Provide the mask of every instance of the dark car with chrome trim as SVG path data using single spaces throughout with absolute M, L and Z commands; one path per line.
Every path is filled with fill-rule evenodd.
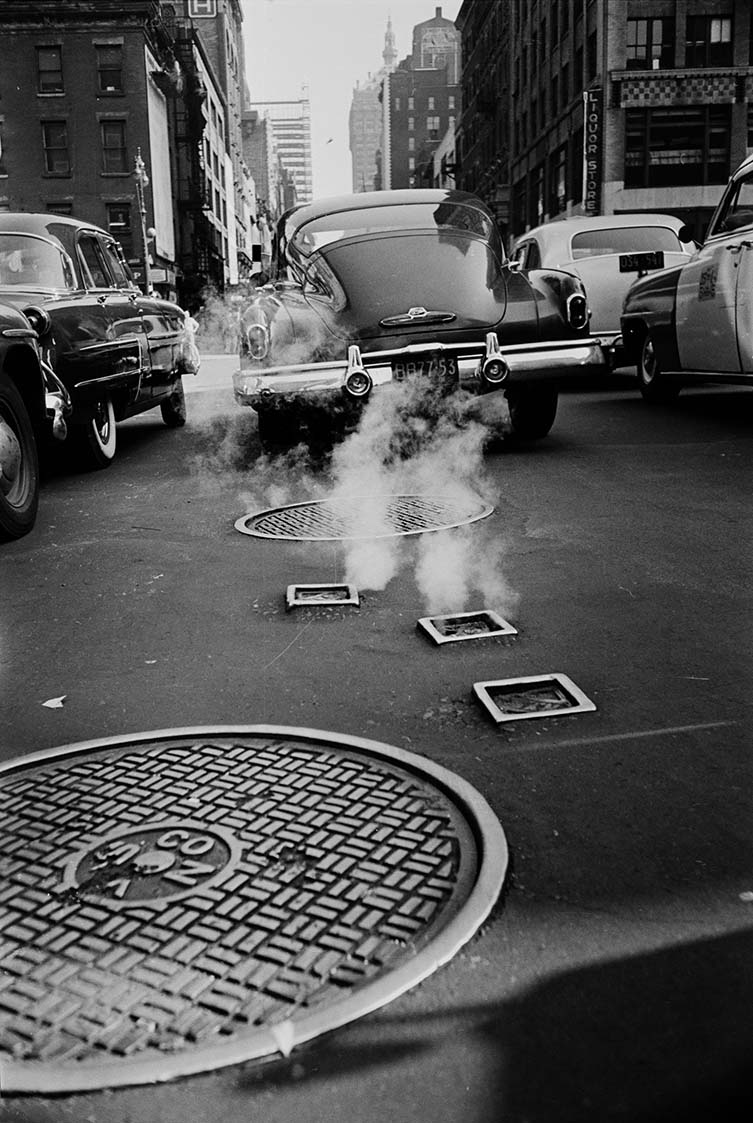
M 646 276 L 634 283 L 626 295 L 621 317 L 623 339 L 632 362 L 636 363 L 638 383 L 643 398 L 651 403 L 671 403 L 685 384 L 703 382 L 742 384 L 753 382 L 753 175 L 753 157 L 748 157 L 732 176 L 711 219 L 704 242 L 686 263 Z
M 105 467 L 115 458 L 117 421 L 159 406 L 165 423 L 171 427 L 185 424 L 185 405 L 181 375 L 197 370 L 192 343 L 191 323 L 179 305 L 141 292 L 135 284 L 118 242 L 101 228 L 61 214 L 0 213 L 0 300 L 17 308 L 36 331 L 48 386 L 47 403 L 54 435 L 74 444 L 87 467 Z M 68 399 L 72 408 L 65 418 Z
M 22 313 L 10 306 L 0 302 L 0 541 L 15 539 L 29 532 L 35 524 L 39 493 L 39 467 L 38 442 L 57 412 L 61 423 L 70 406 L 64 389 L 47 378 L 43 369 L 36 333 Z
M 320 200 L 293 208 L 278 223 L 272 281 L 255 292 L 241 316 L 240 368 L 233 377 L 236 402 L 257 410 L 261 442 L 289 444 L 297 440 L 302 430 L 338 433 L 357 424 L 361 410 L 372 394 L 389 384 L 411 382 L 435 387 L 443 394 L 460 389 L 474 398 L 473 411 L 483 420 L 499 414 L 499 397 L 507 398 L 506 431 L 526 440 L 546 436 L 556 416 L 558 389 L 575 376 L 601 375 L 607 367 L 600 344 L 589 335 L 588 310 L 582 282 L 571 274 L 549 268 L 527 272 L 508 260 L 494 218 L 480 199 L 460 191 L 419 189 L 372 192 Z M 496 410 L 483 408 L 496 397 Z

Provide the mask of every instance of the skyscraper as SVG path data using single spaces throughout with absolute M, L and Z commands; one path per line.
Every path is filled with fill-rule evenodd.
M 374 189 L 376 185 L 377 169 L 377 154 L 382 142 L 382 113 L 379 97 L 380 88 L 384 76 L 394 70 L 397 54 L 391 20 L 388 19 L 383 55 L 384 65 L 376 74 L 370 74 L 364 84 L 358 84 L 353 92 L 349 118 L 349 132 L 352 163 L 352 186 L 355 193 Z
M 299 100 L 254 102 L 247 107 L 256 111 L 271 122 L 281 163 L 290 174 L 294 183 L 297 202 L 309 202 L 313 197 L 310 106 L 307 87 L 303 87 L 303 96 Z

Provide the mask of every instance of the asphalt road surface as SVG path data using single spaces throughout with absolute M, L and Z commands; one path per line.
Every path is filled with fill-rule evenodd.
M 278 724 L 364 736 L 429 757 L 467 779 L 486 797 L 504 827 L 512 856 L 506 891 L 483 929 L 450 964 L 393 1004 L 277 1062 L 232 1068 L 168 1085 L 54 1099 L 3 1099 L 2 1120 L 277 1121 L 624 1121 L 751 1118 L 749 1067 L 753 1043 L 753 739 L 751 735 L 753 587 L 753 392 L 740 388 L 693 390 L 671 408 L 648 407 L 628 383 L 563 395 L 551 437 L 527 449 L 496 448 L 482 458 L 466 439 L 416 466 L 394 486 L 468 487 L 495 508 L 490 517 L 463 530 L 414 537 L 361 555 L 341 542 L 305 544 L 258 540 L 238 533 L 233 522 L 246 512 L 331 494 L 332 476 L 300 456 L 273 461 L 260 455 L 252 413 L 236 409 L 227 388 L 232 359 L 209 359 L 188 390 L 189 425 L 167 431 L 156 412 L 120 425 L 118 456 L 109 470 L 84 475 L 58 468 L 45 480 L 37 527 L 27 538 L 0 548 L 0 755 L 4 759 L 73 742 L 140 731 L 204 725 Z M 564 671 L 598 707 L 594 712 L 496 726 L 470 694 L 474 682 Z M 415 630 L 417 620 L 435 612 L 496 608 L 519 629 L 514 640 L 434 646 Z M 358 580 L 360 608 L 285 611 L 287 585 Z M 362 462 L 342 466 L 339 480 L 367 487 L 369 474 Z

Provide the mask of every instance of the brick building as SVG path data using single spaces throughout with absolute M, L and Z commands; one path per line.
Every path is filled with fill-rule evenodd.
M 568 214 L 667 210 L 690 222 L 700 237 L 726 177 L 753 144 L 753 35 L 750 0 L 627 0 L 619 4 L 605 0 L 465 0 L 456 19 L 468 51 L 463 73 L 464 110 L 460 133 L 461 186 L 480 191 L 490 202 L 496 193 L 510 198 L 508 232 L 513 237 L 536 223 Z M 499 35 L 478 36 L 496 18 Z
M 443 17 L 441 7 L 437 7 L 433 18 L 414 27 L 412 54 L 401 61 L 393 72 L 384 76 L 381 90 L 382 112 L 382 133 L 381 164 L 378 186 L 384 189 L 430 185 L 433 181 L 433 154 L 450 125 L 454 125 L 460 110 L 460 36 L 453 22 Z

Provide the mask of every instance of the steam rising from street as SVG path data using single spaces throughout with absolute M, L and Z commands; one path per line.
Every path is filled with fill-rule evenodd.
M 498 525 L 485 520 L 455 529 L 409 536 L 397 535 L 387 517 L 388 498 L 397 495 L 439 496 L 474 510 L 480 501 L 496 504 L 484 469 L 484 446 L 489 436 L 486 428 L 468 415 L 469 396 L 459 392 L 444 396 L 427 383 L 394 383 L 377 389 L 363 410 L 358 427 L 321 456 L 303 443 L 272 456 L 260 449 L 254 412 L 248 408 L 206 419 L 202 424 L 204 449 L 195 465 L 203 488 L 226 494 L 230 486 L 238 492 L 241 511 L 250 512 L 336 496 L 363 497 L 351 538 L 334 543 L 338 573 L 322 572 L 321 580 L 345 581 L 363 592 L 383 590 L 400 571 L 410 570 L 428 614 L 452 613 L 488 607 L 504 614 L 514 609 L 518 598 L 504 576 L 504 542 Z

